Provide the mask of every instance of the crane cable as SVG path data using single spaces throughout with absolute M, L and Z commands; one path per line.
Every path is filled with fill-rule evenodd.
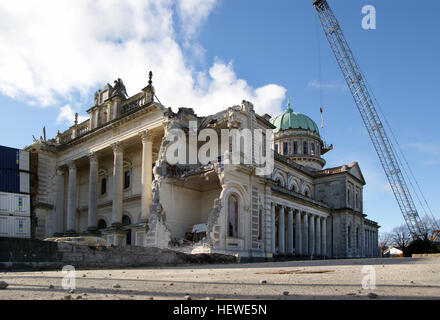
M 315 21 L 316 30 L 316 34 L 318 53 L 318 83 L 320 102 L 321 125 L 322 137 L 325 143 L 326 138 L 323 114 L 324 110 L 323 104 L 323 100 L 322 79 L 322 72 L 321 53 L 320 35 L 321 33 L 320 27 L 319 20 L 317 17 Z

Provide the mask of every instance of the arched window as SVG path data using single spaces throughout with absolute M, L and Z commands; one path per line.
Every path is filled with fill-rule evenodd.
M 100 219 L 98 222 L 98 229 L 100 230 L 105 229 L 107 228 L 107 224 L 105 220 L 104 219 Z
M 279 153 L 279 148 L 278 144 L 276 144 L 274 145 L 275 151 L 274 149 L 275 153 Z
M 298 143 L 299 142 L 295 141 L 293 143 L 293 152 L 296 156 L 298 153 Z
M 235 195 L 231 195 L 228 200 L 228 236 L 231 237 L 238 237 L 238 223 L 239 207 L 239 203 L 238 199 Z
M 313 143 L 311 143 L 311 154 L 312 156 L 315 155 L 315 144 Z
M 309 192 L 307 189 L 305 192 L 305 197 L 309 198 L 310 194 L 309 196 Z

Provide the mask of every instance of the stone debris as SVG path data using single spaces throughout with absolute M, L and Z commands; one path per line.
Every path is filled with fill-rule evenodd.
M 116 284 L 112 286 L 114 287 L 112 288 L 117 288 L 115 289 L 120 288 L 122 287 L 118 284 Z
M 65 295 L 63 299 L 66 300 L 71 300 L 72 298 L 72 296 L 70 295 L 66 295 L 66 297 Z
M 85 278 L 86 276 L 86 274 L 82 274 L 84 275 L 81 277 Z
M 174 286 L 174 283 L 169 283 L 169 286 Z
M 80 295 L 76 297 L 76 300 L 81 300 L 84 298 Z
M 368 296 L 370 299 L 375 299 L 379 296 L 377 294 L 373 293 L 369 293 Z
M 68 292 L 71 294 L 75 293 L 74 289 L 72 289 Z
M 54 287 L 51 283 L 51 285 L 49 285 L 49 289 L 54 289 Z
M 289 292 L 288 291 L 284 291 L 283 294 L 284 296 L 288 296 L 289 294 Z
M 191 296 L 187 295 L 185 297 L 184 295 L 184 300 L 192 300 Z
M 260 280 L 260 284 L 267 284 L 267 281 L 265 280 Z
M 4 281 L 0 281 L 0 290 L 4 290 L 8 287 L 8 283 L 7 283 Z

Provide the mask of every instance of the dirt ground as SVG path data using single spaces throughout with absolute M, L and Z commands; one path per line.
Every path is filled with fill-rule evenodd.
M 62 287 L 64 274 L 60 271 L 50 272 L 16 272 L 0 273 L 0 280 L 7 283 L 8 287 L 0 292 L 0 300 L 12 299 L 77 300 L 131 300 L 135 299 L 150 300 L 183 300 L 189 297 L 193 300 L 234 299 L 274 299 L 278 300 L 293 299 L 440 299 L 440 259 L 424 258 L 396 258 L 394 259 L 375 259 L 308 261 L 247 264 L 173 267 L 107 270 L 76 270 L 76 289 L 70 292 Z M 376 289 L 363 288 L 361 283 L 372 284 L 365 281 L 364 277 L 373 277 L 375 273 Z

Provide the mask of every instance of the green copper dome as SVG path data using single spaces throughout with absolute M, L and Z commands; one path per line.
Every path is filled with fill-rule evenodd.
M 317 133 L 319 136 L 319 130 L 317 125 L 312 119 L 305 115 L 299 113 L 293 112 L 290 106 L 290 101 L 288 107 L 283 114 L 275 118 L 270 122 L 278 128 L 273 131 L 276 133 L 280 131 L 300 129 L 311 131 Z

